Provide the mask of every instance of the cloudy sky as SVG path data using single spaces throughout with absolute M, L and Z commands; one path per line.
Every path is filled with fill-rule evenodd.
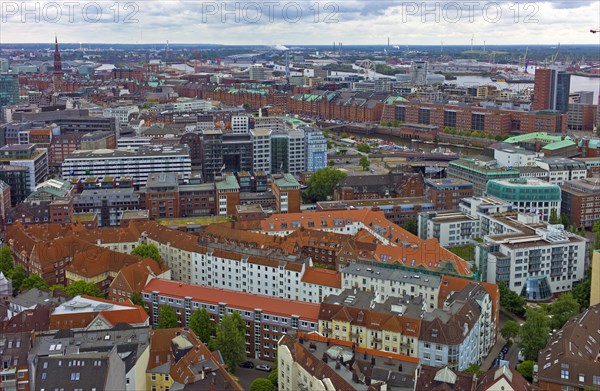
M 0 4 L 0 43 L 21 43 L 50 42 L 56 32 L 61 42 L 78 43 L 156 43 L 169 41 L 175 43 L 251 44 L 266 45 L 322 44 L 327 46 L 340 41 L 346 44 L 386 44 L 389 36 L 392 45 L 468 45 L 473 37 L 474 46 L 511 44 L 600 44 L 600 34 L 591 34 L 588 30 L 600 28 L 600 0 L 544 1 L 533 2 L 500 0 L 492 1 L 467 1 L 339 0 L 334 1 L 316 0 L 269 0 L 245 1 L 157 0 L 129 1 L 125 0 L 97 1 L 70 0 L 42 1 L 2 0 Z

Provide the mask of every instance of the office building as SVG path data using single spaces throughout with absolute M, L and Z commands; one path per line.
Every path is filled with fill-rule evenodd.
M 231 119 L 231 128 L 233 133 L 240 133 L 244 134 L 248 133 L 251 129 L 250 125 L 251 123 L 251 117 L 247 116 L 232 116 Z M 252 124 L 254 124 L 254 121 L 252 121 Z
M 271 188 L 275 197 L 276 213 L 296 213 L 300 212 L 301 200 L 301 194 L 300 185 L 296 179 L 290 174 L 274 174 L 271 179 Z
M 297 175 L 306 171 L 305 152 L 304 138 L 305 134 L 303 130 L 299 129 L 300 130 L 279 131 L 271 133 L 271 173 L 289 173 L 293 175 Z
M 31 193 L 30 176 L 27 167 L 7 165 L 0 165 L 0 180 L 7 184 L 10 189 L 10 197 L 11 197 L 9 206 L 15 206 L 23 201 Z
M 261 81 L 265 80 L 266 78 L 266 74 L 265 69 L 262 65 L 258 64 L 254 64 L 256 65 L 252 65 L 249 69 L 249 76 L 250 80 Z
M 413 61 L 411 64 L 410 69 L 411 83 L 417 85 L 422 86 L 427 84 L 428 66 L 428 61 Z
M 313 128 L 304 128 L 305 136 L 305 151 L 306 171 L 311 172 L 317 171 L 319 169 L 327 167 L 327 142 L 322 132 Z
M 0 148 L 0 164 L 14 166 L 19 166 L 27 168 L 29 175 L 29 181 L 30 191 L 34 191 L 37 184 L 45 180 L 48 174 L 48 155 L 46 149 L 38 149 L 32 144 L 16 144 L 12 145 L 6 145 Z
M 425 179 L 425 197 L 427 198 L 433 203 L 436 210 L 449 210 L 458 209 L 458 204 L 461 199 L 473 196 L 473 184 L 459 179 L 451 179 Z
M 254 129 L 250 131 L 252 143 L 253 151 L 252 157 L 253 171 L 258 172 L 264 172 L 269 174 L 271 170 L 271 135 L 272 131 L 268 129 Z
M 570 74 L 555 67 L 543 69 L 536 69 L 534 84 L 534 94 L 532 108 L 534 110 L 555 110 L 559 112 L 566 113 L 569 108 L 570 80 Z
M 97 217 L 97 224 L 102 227 L 111 226 L 119 226 L 122 216 L 125 211 L 135 211 L 140 209 L 140 195 L 134 192 L 134 188 L 117 188 L 107 189 L 98 188 L 94 189 L 84 190 L 80 193 L 75 195 L 73 201 L 73 206 L 74 212 L 79 214 L 86 213 L 94 213 Z
M 532 213 L 539 214 L 544 221 L 548 221 L 553 209 L 560 217 L 561 207 L 561 190 L 558 185 L 550 183 L 534 178 L 527 179 L 521 178 L 513 179 L 491 180 L 487 183 L 486 195 L 494 197 L 512 203 L 516 210 L 525 213 Z
M 9 106 L 15 105 L 19 103 L 19 85 L 18 74 L 14 74 L 0 73 L 0 121 L 5 120 L 4 113 L 4 107 Z
M 587 168 L 585 163 L 576 160 L 563 157 L 545 157 L 536 161 L 536 165 L 546 171 L 549 183 L 560 185 L 566 181 L 582 179 L 587 177 Z
M 473 196 L 482 196 L 485 191 L 488 181 L 495 179 L 502 179 L 519 178 L 520 174 L 517 169 L 504 167 L 499 166 L 495 160 L 484 156 L 477 156 L 479 157 L 463 158 L 449 162 L 447 173 L 449 179 L 466 181 L 473 184 Z
M 179 173 L 182 178 L 191 178 L 191 161 L 187 145 L 178 145 L 176 146 L 163 146 L 141 147 L 137 150 L 116 150 L 102 149 L 90 151 L 77 151 L 65 158 L 62 167 L 62 175 L 63 179 L 83 178 L 91 176 L 132 177 L 135 186 L 145 185 L 149 173 L 174 172 Z

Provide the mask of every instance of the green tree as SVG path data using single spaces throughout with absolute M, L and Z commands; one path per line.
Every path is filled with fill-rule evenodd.
M 358 144 L 356 148 L 359 152 L 368 154 L 369 153 L 371 152 L 371 147 L 366 143 L 360 143 L 362 144 Z
M 214 326 L 210 319 L 210 315 L 205 308 L 197 309 L 190 317 L 189 326 L 200 339 L 203 343 L 208 344 L 211 339 Z
M 130 299 L 133 304 L 145 307 L 145 303 L 143 301 L 141 294 L 137 292 L 133 292 L 130 298 Z
M 277 369 L 273 369 L 269 374 L 267 378 L 277 389 L 278 386 L 278 371 Z
M 241 333 L 235 320 L 231 315 L 224 315 L 217 328 L 215 343 L 216 347 L 220 352 L 224 361 L 228 366 L 230 371 L 233 373 L 239 364 L 244 361 L 246 355 L 245 350 L 245 334 Z
M 560 224 L 561 224 L 565 227 L 569 226 L 570 224 L 570 220 L 567 214 L 565 213 L 561 213 L 560 216 Z
M 310 203 L 327 200 L 327 198 L 333 195 L 334 189 L 339 182 L 346 177 L 345 173 L 337 169 L 330 167 L 317 170 L 313 173 L 307 182 L 307 187 L 303 193 L 303 198 Z
M 561 222 L 556 209 L 552 207 L 549 218 L 549 223 L 552 224 L 560 224 L 560 222 Z
M 334 161 L 333 159 L 329 161 L 329 167 L 334 167 L 335 165 L 335 159 Z
M 3 245 L 0 249 L 0 272 L 1 272 L 6 275 L 9 272 L 14 268 L 14 260 L 10 251 L 10 249 L 7 245 Z
M 520 337 L 520 345 L 525 356 L 529 360 L 537 361 L 537 357 L 539 353 L 546 345 L 550 329 L 546 311 L 542 308 L 528 308 L 525 315 L 526 320 L 521 327 L 519 335 Z
M 559 329 L 571 318 L 578 314 L 580 310 L 580 305 L 571 292 L 567 292 L 562 294 L 548 307 L 548 311 L 551 316 L 550 324 L 551 329 Z
M 368 170 L 370 166 L 370 162 L 367 156 L 363 155 L 362 155 L 359 162 L 360 166 L 366 171 Z
M 507 320 L 502 328 L 500 332 L 503 338 L 507 339 L 505 340 L 513 339 L 519 335 L 520 327 L 519 325 L 516 321 L 512 320 Z
M 463 371 L 466 373 L 475 375 L 479 375 L 483 374 L 483 372 L 478 364 L 474 363 L 472 363 Z
M 241 316 L 239 312 L 236 311 L 231 314 L 231 316 L 235 324 L 238 331 L 243 335 L 245 335 L 246 331 L 246 323 Z
M 524 377 L 528 380 L 531 381 L 533 378 L 533 371 L 535 363 L 535 362 L 531 360 L 527 360 L 523 362 L 517 367 L 517 371 Z
M 170 306 L 165 304 L 159 308 L 157 329 L 164 329 L 179 327 L 177 315 L 174 309 Z
M 132 250 L 131 254 L 143 258 L 149 258 L 153 259 L 159 263 L 161 259 L 160 254 L 158 248 L 153 244 L 139 244 Z
M 46 289 L 48 288 L 48 284 L 37 274 L 31 274 L 25 278 L 22 283 L 20 287 L 20 291 L 25 291 L 34 288 L 42 289 Z
M 516 314 L 522 316 L 525 312 L 525 307 L 526 303 L 525 299 L 513 291 L 501 280 L 499 280 L 498 285 L 500 293 L 500 298 L 501 306 L 508 311 Z
M 79 280 L 69 285 L 64 288 L 64 292 L 73 297 L 80 295 L 85 295 L 99 298 L 103 298 L 105 296 L 100 289 L 95 285 L 82 280 Z
M 596 221 L 593 227 L 593 231 L 595 235 L 594 248 L 595 250 L 600 249 L 600 220 L 599 220 L 597 221 Z
M 585 308 L 589 307 L 590 302 L 589 302 L 591 290 L 591 270 L 587 273 L 587 277 L 580 281 L 575 284 L 571 292 L 573 296 L 577 301 L 580 307 L 581 308 Z
M 15 294 L 19 292 L 21 288 L 21 286 L 23 282 L 26 278 L 27 277 L 26 272 L 24 268 L 20 266 L 17 266 L 11 270 L 7 273 L 6 277 L 10 278 L 12 282 L 13 293 Z
M 252 382 L 250 387 L 250 391 L 272 391 L 276 388 L 275 387 L 269 379 L 263 378 L 257 378 Z
M 404 223 L 402 224 L 402 228 L 403 228 L 414 235 L 418 235 L 418 224 L 416 220 L 411 218 L 412 219 L 406 219 Z

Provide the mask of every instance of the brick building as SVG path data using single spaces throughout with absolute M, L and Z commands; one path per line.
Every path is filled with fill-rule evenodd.
M 600 190 L 600 178 L 587 178 L 568 181 L 564 182 L 561 186 L 561 212 L 566 214 L 569 218 L 569 221 L 577 227 L 583 227 L 587 228 L 592 227 L 596 221 L 600 220 Z
M 425 196 L 434 204 L 436 210 L 447 210 L 458 209 L 458 206 L 460 199 L 473 196 L 473 184 L 468 182 L 456 179 L 428 179 L 425 180 L 426 190 Z
M 271 188 L 275 197 L 276 213 L 296 213 L 300 212 L 301 200 L 301 192 L 300 185 L 296 179 L 290 174 L 285 174 L 281 175 L 277 174 L 271 178 Z

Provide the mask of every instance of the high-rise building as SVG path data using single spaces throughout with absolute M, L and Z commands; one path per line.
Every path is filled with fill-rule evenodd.
M 305 131 L 305 142 L 306 164 L 306 170 L 310 172 L 316 171 L 327 166 L 327 142 L 322 132 L 313 128 L 310 128 Z
M 252 65 L 249 69 L 249 78 L 252 80 L 265 80 L 266 78 L 265 70 L 263 66 L 258 64 L 256 65 Z
M 4 107 L 13 105 L 18 103 L 19 99 L 19 84 L 18 75 L 14 74 L 0 74 L 0 124 L 4 118 Z
M 428 61 L 413 61 L 410 68 L 411 80 L 412 83 L 418 85 L 427 85 Z
M 271 135 L 272 131 L 269 129 L 254 129 L 250 131 L 253 148 L 253 154 L 252 158 L 253 164 L 253 170 L 256 172 L 261 172 L 270 173 L 271 167 Z
M 538 69 L 535 73 L 533 105 L 532 110 L 555 110 L 566 113 L 569 107 L 570 81 L 570 74 L 555 67 L 546 69 Z

